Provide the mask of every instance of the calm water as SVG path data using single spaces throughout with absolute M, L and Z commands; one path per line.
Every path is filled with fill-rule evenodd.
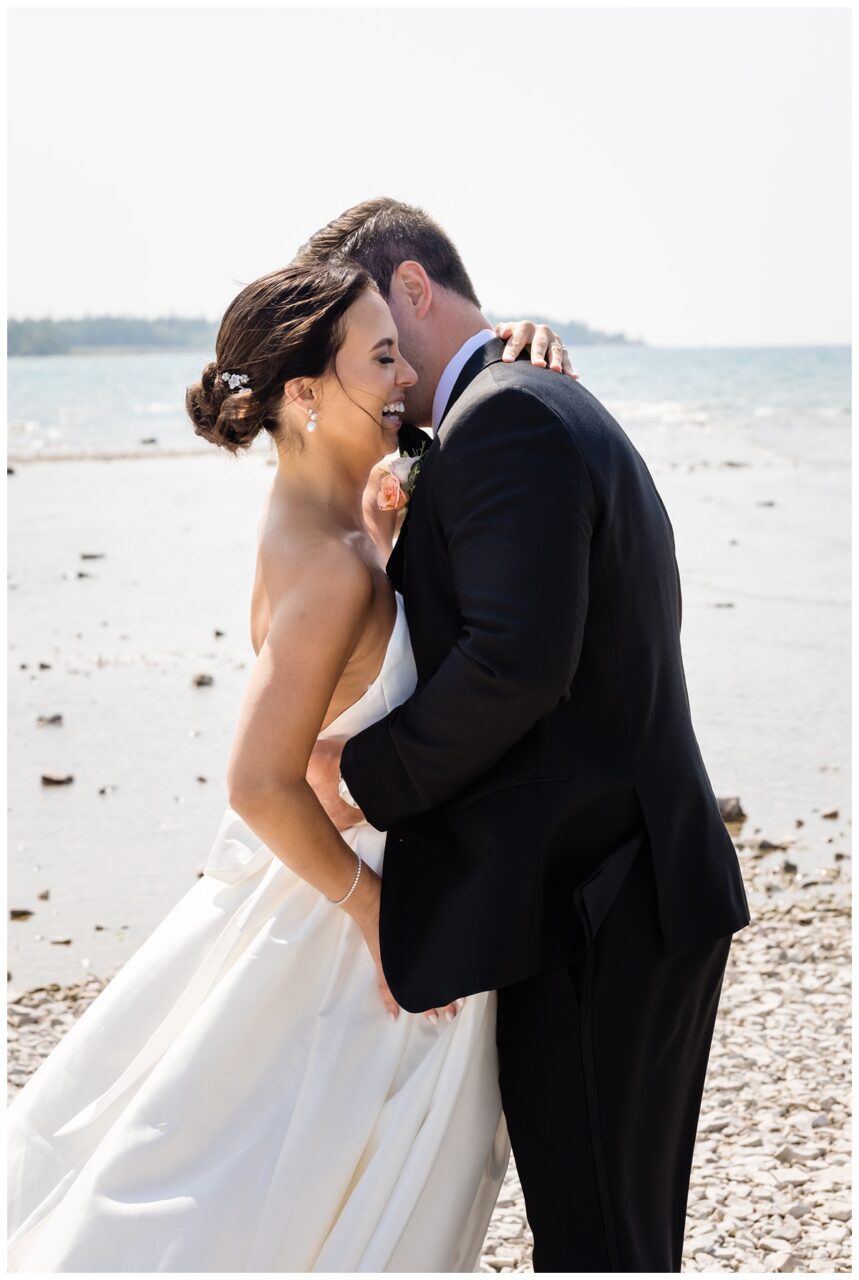
M 658 450 L 660 436 L 670 435 L 677 460 L 706 460 L 708 436 L 737 432 L 751 441 L 813 463 L 844 465 L 849 447 L 850 381 L 850 348 L 815 348 L 678 350 L 629 347 L 587 347 L 573 351 L 573 361 L 585 385 L 607 404 L 631 434 L 652 438 Z M 207 352 L 9 358 L 8 366 L 9 454 L 17 458 L 211 451 L 211 447 L 195 436 L 183 410 L 184 391 L 210 357 Z

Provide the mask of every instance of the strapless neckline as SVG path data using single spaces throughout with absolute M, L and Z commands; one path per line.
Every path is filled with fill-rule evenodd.
M 323 738 L 337 734 L 341 727 L 341 722 L 354 715 L 355 711 L 368 699 L 383 681 L 388 673 L 390 664 L 395 660 L 395 656 L 400 650 L 399 640 L 401 631 L 407 626 L 402 595 L 395 591 L 396 614 L 394 624 L 388 641 L 380 670 L 375 678 L 360 697 L 343 711 L 319 733 L 318 737 Z

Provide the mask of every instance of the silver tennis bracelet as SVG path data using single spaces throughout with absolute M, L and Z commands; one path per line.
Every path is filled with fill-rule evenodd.
M 339 905 L 345 902 L 352 894 L 356 889 L 361 873 L 363 862 L 357 851 L 353 850 L 357 860 L 357 867 L 354 879 L 350 888 L 346 894 L 340 899 L 332 899 L 323 894 L 327 901 L 335 905 Z

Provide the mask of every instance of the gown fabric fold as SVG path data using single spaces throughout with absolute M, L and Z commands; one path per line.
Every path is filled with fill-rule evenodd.
M 510 1151 L 498 1085 L 494 991 L 470 996 L 452 1022 L 437 1025 L 405 1011 L 391 1024 L 378 993 L 372 961 L 355 922 L 292 872 L 227 806 L 200 879 L 188 890 L 45 1059 L 9 1107 L 7 1115 L 8 1267 L 11 1272 L 476 1271 L 485 1234 L 507 1166 Z M 397 596 L 396 621 L 379 677 L 321 736 L 352 736 L 402 702 L 415 688 L 416 676 L 401 597 Z M 342 834 L 374 870 L 382 872 L 385 835 L 363 822 Z

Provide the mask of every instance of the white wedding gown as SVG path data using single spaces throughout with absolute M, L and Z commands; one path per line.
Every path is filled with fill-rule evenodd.
M 176 904 L 34 1073 L 7 1111 L 9 1270 L 13 1272 L 469 1271 L 478 1269 L 481 1247 L 508 1161 L 509 1147 L 497 1080 L 494 992 L 471 996 L 450 1024 L 403 1011 L 392 1024 L 377 991 L 375 968 L 356 924 L 268 851 L 233 810 L 227 808 L 201 877 Z M 322 733 L 351 736 L 405 700 L 417 680 L 400 596 L 395 626 L 379 675 L 360 699 Z M 372 867 L 381 872 L 385 837 L 364 822 L 343 835 Z

